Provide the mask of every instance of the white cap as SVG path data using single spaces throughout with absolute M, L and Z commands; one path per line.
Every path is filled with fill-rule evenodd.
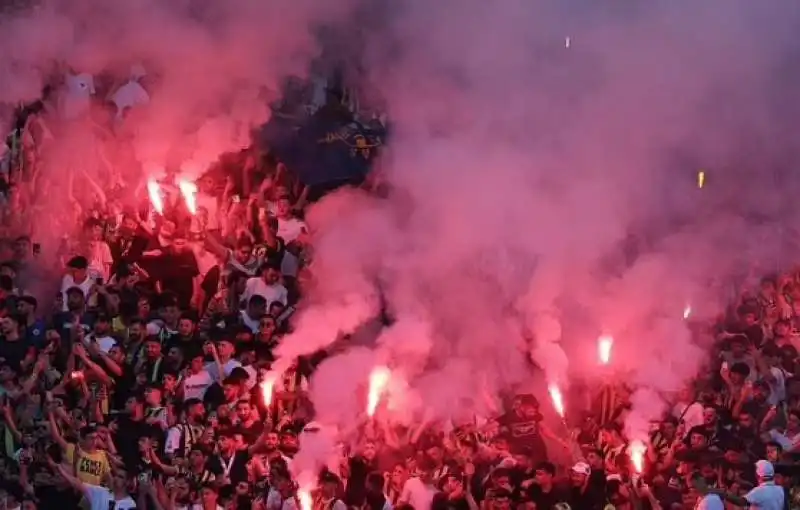
M 160 334 L 161 332 L 161 328 L 159 324 L 155 322 L 149 322 L 146 326 L 146 332 L 148 336 L 156 336 Z
M 755 463 L 756 469 L 756 473 L 759 478 L 766 478 L 770 479 L 774 477 L 774 468 L 771 462 L 764 460 L 760 460 Z
M 572 467 L 572 471 L 577 474 L 581 474 L 587 476 L 591 475 L 591 468 L 587 463 L 583 462 L 578 462 Z
M 709 494 L 704 496 L 699 500 L 695 510 L 726 510 L 723 502 L 719 496 L 715 494 Z

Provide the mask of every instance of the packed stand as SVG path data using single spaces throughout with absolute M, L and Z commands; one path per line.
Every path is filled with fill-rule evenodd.
M 755 295 L 743 294 L 730 313 L 711 326 L 692 324 L 698 335 L 713 334 L 715 342 L 707 373 L 678 395 L 665 396 L 666 415 L 653 428 L 640 470 L 632 461 L 624 426 L 632 388 L 609 380 L 586 409 L 570 407 L 566 422 L 552 424 L 535 395 L 509 393 L 495 416 L 458 423 L 423 423 L 410 428 L 375 422 L 361 428 L 356 443 L 343 446 L 338 468 L 322 471 L 306 502 L 290 469 L 302 433 L 313 433 L 313 406 L 308 397 L 308 382 L 325 352 L 297 360 L 275 383 L 268 406 L 261 389 L 276 347 L 291 329 L 293 313 L 313 282 L 313 252 L 303 216 L 308 191 L 283 164 L 252 148 L 222 162 L 197 179 L 196 211 L 183 200 L 176 172 L 168 171 L 158 184 L 164 202 L 160 214 L 147 199 L 145 183 L 111 179 L 101 185 L 86 175 L 95 199 L 76 203 L 73 217 L 63 219 L 65 236 L 52 260 L 43 255 L 29 226 L 14 220 L 38 205 L 36 153 L 20 152 L 31 164 L 7 174 L 6 236 L 0 244 L 0 393 L 2 400 L 1 504 L 6 509 L 56 508 L 201 510 L 228 509 L 278 510 L 411 509 L 660 509 L 741 507 L 780 508 L 800 507 L 795 469 L 800 438 L 800 388 L 796 378 L 800 323 L 800 273 L 765 279 Z M 41 293 L 42 276 L 59 271 L 60 287 Z M 134 193 L 138 206 L 124 205 L 123 192 Z

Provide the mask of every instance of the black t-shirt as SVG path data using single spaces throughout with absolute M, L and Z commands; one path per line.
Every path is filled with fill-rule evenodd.
M 499 421 L 501 426 L 508 430 L 509 446 L 511 451 L 517 453 L 521 453 L 531 449 L 531 456 L 535 464 L 536 463 L 547 460 L 547 454 L 545 445 L 540 432 L 540 423 L 543 417 L 538 413 L 532 416 L 521 416 L 513 412 L 509 412 L 502 416 Z
M 245 450 L 235 452 L 232 459 L 223 459 L 221 454 L 217 454 L 211 457 L 208 464 L 209 470 L 218 478 L 228 477 L 234 486 L 241 481 L 246 481 L 248 476 L 246 466 L 249 459 L 249 454 Z
M 190 251 L 186 251 L 179 253 L 167 252 L 156 258 L 153 265 L 153 273 L 150 275 L 161 282 L 163 289 L 173 292 L 178 299 L 181 308 L 188 308 L 193 292 L 193 279 L 200 274 L 195 255 Z
M 0 337 L 0 357 L 7 363 L 16 370 L 18 370 L 22 361 L 24 360 L 30 350 L 33 349 L 32 345 L 23 337 L 22 337 L 15 341 L 9 341 L 4 337 Z
M 569 491 L 562 487 L 554 485 L 549 492 L 544 492 L 540 486 L 536 484 L 532 484 L 529 488 L 528 493 L 529 497 L 536 505 L 537 510 L 551 510 L 557 503 L 568 502 L 570 498 Z
M 571 508 L 586 510 L 601 510 L 605 505 L 606 498 L 604 494 L 590 486 L 584 491 L 573 487 L 570 491 L 568 501 Z

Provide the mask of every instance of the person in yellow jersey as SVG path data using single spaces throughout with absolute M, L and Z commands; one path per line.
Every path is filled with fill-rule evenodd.
M 99 448 L 99 437 L 95 428 L 87 426 L 80 430 L 81 439 L 78 444 L 72 443 L 67 443 L 64 449 L 66 463 L 73 468 L 75 475 L 81 482 L 98 486 L 104 484 L 111 470 L 111 464 L 106 451 Z

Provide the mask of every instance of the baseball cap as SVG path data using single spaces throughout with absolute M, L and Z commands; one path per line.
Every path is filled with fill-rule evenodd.
M 590 466 L 584 462 L 578 462 L 572 466 L 572 472 L 588 476 L 589 476 L 591 472 Z
M 724 504 L 719 496 L 715 494 L 708 494 L 701 498 L 698 502 L 696 508 L 698 510 L 724 510 L 725 508 Z
M 760 460 L 755 463 L 756 469 L 756 473 L 759 478 L 768 478 L 770 479 L 774 477 L 774 468 L 771 462 L 764 460 Z

